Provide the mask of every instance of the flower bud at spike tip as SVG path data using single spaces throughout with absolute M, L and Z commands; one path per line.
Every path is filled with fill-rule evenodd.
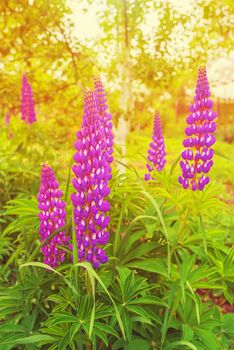
M 59 189 L 59 185 L 56 179 L 53 171 L 47 164 L 43 164 L 42 168 L 40 188 L 38 196 L 38 207 L 40 210 L 39 216 L 40 222 L 40 226 L 39 230 L 40 234 L 40 243 L 44 242 L 48 237 L 60 228 L 64 226 L 66 221 L 65 202 L 61 200 L 63 194 L 61 190 Z M 65 251 L 58 246 L 68 247 L 68 242 L 70 238 L 67 236 L 65 231 L 62 231 L 54 237 L 45 245 L 41 249 L 44 256 L 44 263 L 49 264 L 52 268 L 56 268 L 60 263 L 64 261 L 65 257 Z
M 95 77 L 94 80 L 94 85 L 95 87 L 94 92 L 97 103 L 98 112 L 101 117 L 101 119 L 103 127 L 104 136 L 103 141 L 107 142 L 106 143 L 106 150 L 109 154 L 108 161 L 109 162 L 111 163 L 113 159 L 112 155 L 113 151 L 113 133 L 112 128 L 113 130 L 112 116 L 108 111 L 107 100 L 105 91 L 101 80 L 100 77 Z
M 22 89 L 21 93 L 22 97 L 21 104 L 21 119 L 27 124 L 31 124 L 34 122 L 36 122 L 36 118 L 34 106 L 34 101 L 33 94 L 31 86 L 28 81 L 26 75 L 23 75 L 22 80 Z
M 194 191 L 199 190 L 203 190 L 210 180 L 207 174 L 213 165 L 212 159 L 215 151 L 211 148 L 216 140 L 213 134 L 216 129 L 216 124 L 214 121 L 217 115 L 212 109 L 213 102 L 210 99 L 210 92 L 205 65 L 198 68 L 198 75 L 195 93 L 194 102 L 190 107 L 191 114 L 187 118 L 188 125 L 185 130 L 185 133 L 187 137 L 183 142 L 185 148 L 181 154 L 183 160 L 180 163 L 182 171 L 182 176 L 180 176 L 178 180 L 184 189 L 190 188 Z
M 73 171 L 75 176 L 72 182 L 76 192 L 71 195 L 73 206 L 79 261 L 89 261 L 96 268 L 108 261 L 108 257 L 105 252 L 100 246 L 107 244 L 109 236 L 108 227 L 110 219 L 107 214 L 110 209 L 110 205 L 106 198 L 110 194 L 109 181 L 111 178 L 111 168 L 113 148 L 113 140 L 111 116 L 107 111 L 106 97 L 101 80 L 98 77 L 95 81 L 95 88 L 94 92 L 88 89 L 85 90 L 84 97 L 84 112 L 81 130 L 77 134 L 77 140 L 75 144 L 76 151 L 74 158 L 76 163 L 73 167 Z
M 164 138 L 162 133 L 162 129 L 160 116 L 158 112 L 155 115 L 154 120 L 154 124 L 152 140 L 148 153 L 148 157 L 147 158 L 150 162 L 151 163 L 146 165 L 146 166 L 149 173 L 145 174 L 145 179 L 146 181 L 152 179 L 150 172 L 154 170 L 153 166 L 155 167 L 157 171 L 162 171 L 166 163 L 165 155 L 166 155 L 165 151 L 165 147 Z

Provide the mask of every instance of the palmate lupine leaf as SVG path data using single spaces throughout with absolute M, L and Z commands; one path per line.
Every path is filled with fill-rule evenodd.
M 131 249 L 131 251 L 124 257 L 126 258 L 121 259 L 120 264 L 123 265 L 133 260 L 139 259 L 146 255 L 157 248 L 159 248 L 160 244 L 158 242 L 154 242 L 150 241 L 152 242 L 142 242 L 135 248 Z
M 6 228 L 3 233 L 3 236 L 16 232 L 21 232 L 22 228 L 26 228 L 27 226 L 34 227 L 36 230 L 39 224 L 38 213 L 37 202 L 35 198 L 33 197 L 34 198 L 26 199 L 15 199 L 8 202 L 6 212 L 5 210 L 5 215 L 13 216 L 17 216 L 19 218 L 14 219 Z
M 27 337 L 22 337 L 22 336 L 18 338 L 15 335 L 14 339 L 2 341 L 1 346 L 6 345 L 17 345 L 36 344 L 42 344 L 40 345 L 51 343 L 51 342 L 56 340 L 56 339 L 50 336 L 41 334 L 34 334 L 36 335 L 31 335 Z
M 0 333 L 13 333 L 11 332 L 18 333 L 23 333 L 25 332 L 25 328 L 22 326 L 18 324 L 11 323 L 9 322 L 10 323 L 5 323 L 1 325 L 0 326 Z
M 162 259 L 158 258 L 150 258 L 143 260 L 139 261 L 135 261 L 131 263 L 128 263 L 127 266 L 130 267 L 146 271 L 154 273 L 157 273 L 163 276 L 168 277 L 167 265 L 166 264 Z
M 44 324 L 45 327 L 40 330 L 44 333 L 51 334 L 57 336 L 56 338 L 59 344 L 59 349 L 65 349 L 68 344 L 72 346 L 73 341 L 80 339 L 79 335 L 82 330 L 82 344 L 87 343 L 88 338 L 84 336 L 84 332 L 89 338 L 92 342 L 93 345 L 96 341 L 96 336 L 103 340 L 107 346 L 108 345 L 107 336 L 105 335 L 110 334 L 118 338 L 118 333 L 109 325 L 100 321 L 94 320 L 94 324 L 92 328 L 92 332 L 90 336 L 90 324 L 92 305 L 90 296 L 88 295 L 80 300 L 80 306 L 78 310 L 76 310 L 77 314 L 78 315 L 74 315 L 69 312 L 56 312 L 51 314 L 50 317 Z M 108 315 L 113 315 L 113 311 Z M 104 313 L 103 319 L 106 315 Z M 79 309 L 83 308 L 83 310 Z
M 185 348 L 184 349 L 185 345 L 188 349 L 195 350 L 200 350 L 197 347 L 190 342 L 182 340 L 180 341 L 178 341 L 172 342 L 166 346 L 163 347 L 162 350 L 172 350 L 176 349 L 180 350 L 178 349 L 184 350 Z
M 13 315 L 17 315 L 22 311 L 21 308 L 21 286 L 19 285 L 14 285 L 16 286 L 8 287 L 1 287 L 0 290 L 0 321 L 5 320 L 6 317 Z
M 39 262 L 28 262 L 21 265 L 20 266 L 20 270 L 26 267 L 33 266 L 42 268 L 46 270 L 49 270 L 54 273 L 61 277 L 62 279 L 66 284 L 73 292 L 76 296 L 80 296 L 79 295 L 73 284 L 71 283 L 69 279 L 63 276 L 59 271 L 54 269 L 50 266 L 46 264 Z
M 137 349 L 146 350 L 150 350 L 151 346 L 150 342 L 144 339 L 137 337 L 133 337 L 129 344 L 127 344 L 124 348 L 124 350 L 133 350 Z

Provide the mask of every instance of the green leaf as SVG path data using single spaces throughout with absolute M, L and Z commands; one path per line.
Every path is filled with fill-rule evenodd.
M 111 334 L 117 338 L 119 338 L 119 336 L 117 332 L 109 325 L 99 322 L 95 322 L 94 326 L 94 330 L 98 329 L 107 333 Z
M 73 254 L 74 264 L 77 264 L 78 262 L 78 252 L 77 243 L 76 232 L 76 228 L 74 220 L 74 212 L 72 209 L 72 246 Z
M 197 320 L 198 324 L 200 324 L 200 315 L 199 306 L 197 300 L 198 296 L 196 295 L 195 294 L 189 282 L 187 280 L 186 284 L 188 287 L 192 295 L 192 298 L 195 303 L 195 307 Z
M 194 333 L 192 329 L 189 325 L 185 324 L 182 324 L 183 335 L 182 336 L 182 340 L 189 341 L 191 341 L 193 339 Z
M 47 320 L 48 324 L 55 325 L 63 323 L 78 323 L 79 321 L 78 317 L 68 312 L 63 311 L 63 312 L 54 313 L 52 317 L 48 321 Z
M 189 275 L 194 265 L 196 260 L 196 256 L 194 255 L 190 256 L 188 256 L 184 259 L 182 264 L 179 267 L 180 275 L 180 279 L 182 284 L 186 284 L 185 283 L 188 278 L 188 274 Z
M 132 262 L 133 263 L 128 263 L 127 266 L 150 272 L 156 273 L 161 275 L 165 277 L 168 277 L 168 274 L 165 262 L 161 259 L 157 258 L 150 258 L 145 260 Z
M 57 271 L 50 266 L 44 263 L 38 262 L 27 262 L 29 263 L 25 263 L 20 266 L 20 270 L 21 269 L 28 266 L 32 266 L 44 268 L 44 269 L 49 270 L 63 277 L 62 274 Z
M 116 253 L 118 249 L 120 240 L 120 233 L 121 225 L 123 217 L 125 210 L 125 205 L 123 205 L 118 219 L 118 222 L 114 238 L 113 251 L 113 256 L 116 256 Z
M 71 339 L 70 338 L 70 331 L 68 331 L 63 337 L 60 342 L 58 348 L 58 350 L 65 350 L 67 349 L 67 345 L 69 344 Z
M 223 319 L 222 330 L 229 335 L 233 337 L 234 337 L 234 314 L 227 314 L 223 316 Z
M 194 350 L 198 350 L 198 348 L 194 345 L 191 343 L 187 341 L 175 341 L 164 347 L 163 346 L 163 350 L 174 350 L 176 349 L 180 350 L 176 347 L 179 346 L 183 346 L 181 349 L 181 350 L 185 350 L 184 346 L 186 346 L 187 346 L 187 348 Z
M 171 256 L 169 240 L 169 235 L 165 224 L 164 219 L 158 204 L 156 201 L 148 192 L 144 191 L 143 190 L 143 194 L 150 199 L 151 202 L 155 208 L 161 223 L 165 237 L 167 240 L 167 244 L 168 262 L 167 266 L 168 268 L 168 273 L 170 276 L 171 266 Z
M 132 245 L 139 239 L 143 236 L 144 236 L 144 230 L 139 230 L 135 232 L 132 232 L 131 230 L 130 235 L 128 232 L 124 238 L 122 242 L 123 242 L 121 247 L 122 247 L 124 255 L 125 256 L 129 250 L 131 250 Z
M 37 334 L 38 335 L 34 335 L 26 337 L 22 337 L 18 339 L 6 342 L 4 342 L 0 345 L 8 345 L 12 344 L 16 345 L 17 344 L 19 345 L 28 344 L 45 343 L 52 342 L 56 341 L 56 339 L 52 337 L 47 335 Z
M 93 333 L 99 337 L 104 343 L 108 348 L 108 339 L 105 333 L 105 332 L 98 328 L 94 328 Z
M 194 332 L 196 333 L 207 348 L 207 349 L 218 350 L 219 350 L 219 346 L 217 340 L 212 333 L 209 327 L 209 330 L 203 329 L 196 327 L 194 327 Z
M 70 337 L 72 341 L 73 338 L 79 330 L 81 328 L 82 324 L 80 323 L 73 323 L 70 328 Z
M 132 319 L 131 315 L 127 312 L 127 310 L 122 309 L 121 312 L 122 319 L 127 340 L 130 341 L 132 337 Z
M 180 295 L 178 294 L 177 296 L 176 294 L 178 287 L 178 280 L 176 280 L 171 286 L 169 293 L 168 300 L 167 304 L 168 304 L 167 310 L 166 310 L 164 318 L 163 325 L 161 329 L 161 344 L 163 345 L 167 331 L 169 323 L 170 322 L 168 322 L 170 310 L 172 316 L 178 305 L 180 300 Z
M 120 315 L 119 311 L 112 297 L 107 289 L 105 285 L 101 279 L 92 267 L 90 263 L 84 262 L 83 263 L 79 263 L 73 266 L 80 266 L 85 268 L 86 269 L 87 269 L 89 275 L 94 277 L 100 284 L 112 302 L 115 310 L 116 317 L 118 321 L 120 328 L 124 338 L 125 338 L 125 333 L 122 321 Z
M 181 157 L 181 156 L 180 154 L 174 162 L 173 161 L 170 171 L 169 175 L 170 173 L 170 176 L 173 174 L 176 167 Z
M 145 242 L 147 243 L 142 243 L 137 247 L 134 249 L 132 249 L 130 253 L 125 256 L 126 257 L 121 260 L 121 264 L 123 264 L 123 265 L 131 260 L 138 258 L 140 258 L 145 255 L 152 251 L 160 246 L 159 243 L 155 242 Z
M 233 160 L 225 155 L 225 154 L 222 153 L 216 149 L 214 150 L 215 152 L 215 154 L 222 158 L 227 159 L 229 161 L 233 162 Z
M 135 338 L 133 339 L 132 339 L 130 343 L 126 346 L 125 346 L 124 350 L 137 350 L 135 349 L 142 350 L 150 350 L 151 348 L 151 347 L 150 343 L 146 340 L 139 338 Z
M 94 325 L 95 317 L 95 300 L 94 298 L 94 302 L 91 314 L 90 321 L 89 334 L 89 338 L 91 338 L 92 333 Z
M 25 331 L 24 327 L 20 325 L 11 323 L 6 323 L 1 325 L 0 326 L 0 332 L 9 333 L 13 332 L 14 333 L 24 333 Z
M 168 305 L 159 298 L 154 296 L 147 296 L 145 297 L 140 297 L 135 299 L 128 302 L 128 304 L 138 304 L 153 305 L 157 305 L 166 306 Z
M 137 315 L 141 316 L 142 320 L 142 322 L 150 324 L 152 324 L 150 316 L 142 307 L 134 305 L 126 305 L 127 310 Z

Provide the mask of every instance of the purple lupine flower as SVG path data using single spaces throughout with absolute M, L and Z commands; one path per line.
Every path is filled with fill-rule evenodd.
M 66 214 L 65 209 L 66 203 L 61 200 L 63 193 L 59 188 L 59 184 L 56 179 L 53 171 L 47 164 L 43 164 L 42 167 L 40 188 L 38 196 L 38 207 L 40 210 L 39 216 L 40 222 L 40 226 L 39 230 L 40 234 L 40 242 L 45 241 L 52 233 L 65 225 L 66 219 Z M 41 249 L 44 256 L 44 262 L 54 268 L 58 266 L 60 262 L 63 262 L 65 258 L 65 251 L 57 247 L 60 246 L 68 246 L 68 242 L 70 238 L 66 235 L 65 231 L 62 231 L 54 237 L 45 245 Z
M 154 120 L 154 124 L 152 140 L 153 140 L 150 144 L 149 150 L 148 151 L 148 155 L 147 159 L 151 162 L 151 164 L 147 164 L 146 166 L 149 173 L 145 174 L 145 179 L 146 181 L 152 179 L 150 172 L 152 172 L 154 168 L 153 169 L 152 164 L 156 169 L 158 171 L 162 171 L 166 163 L 165 154 L 166 156 L 164 138 L 162 133 L 162 129 L 160 115 L 157 111 L 155 114 Z
M 26 75 L 23 75 L 22 80 L 22 88 L 21 95 L 22 93 L 21 110 L 21 119 L 27 124 L 31 124 L 34 122 L 36 122 L 36 116 L 34 106 L 34 101 L 32 89 L 30 84 L 27 79 Z
M 77 134 L 77 140 L 75 143 L 76 152 L 74 158 L 76 163 L 73 167 L 73 171 L 75 176 L 72 182 L 77 192 L 71 195 L 74 208 L 74 219 L 76 227 L 76 234 L 77 238 L 79 261 L 83 260 L 91 262 L 95 269 L 99 267 L 101 263 L 106 263 L 108 260 L 105 250 L 100 247 L 108 242 L 109 235 L 108 226 L 110 218 L 107 214 L 110 209 L 110 205 L 106 198 L 110 194 L 110 189 L 108 183 L 112 176 L 110 164 L 113 158 L 110 155 L 110 150 L 106 136 L 106 126 L 100 114 L 96 94 L 89 90 L 85 91 L 83 123 L 82 128 Z
M 106 142 L 106 149 L 109 154 L 109 163 L 111 163 L 113 159 L 112 155 L 113 151 L 113 141 L 114 137 L 113 134 L 113 130 L 112 115 L 108 112 L 108 108 L 107 103 L 106 94 L 101 80 L 100 77 L 95 77 L 94 80 L 94 92 L 97 103 L 97 107 L 99 115 L 101 116 L 101 120 L 103 125 L 103 129 L 104 135 Z
M 183 187 L 185 189 L 190 188 L 194 191 L 199 190 L 203 190 L 210 180 L 206 174 L 208 173 L 213 165 L 213 159 L 214 151 L 211 147 L 216 141 L 215 137 L 213 134 L 216 129 L 216 124 L 214 120 L 217 116 L 216 112 L 212 111 L 213 102 L 209 99 L 210 95 L 209 85 L 205 67 L 199 67 L 197 83 L 195 92 L 194 103 L 190 107 L 191 114 L 187 118 L 188 125 L 185 130 L 185 133 L 187 137 L 183 142 L 185 148 L 181 154 L 183 159 L 180 163 L 182 171 L 182 176 L 179 177 L 179 182 Z
M 99 114 L 103 129 L 103 132 L 106 144 L 106 154 L 108 157 L 107 164 L 109 164 L 109 171 L 111 174 L 111 169 L 110 167 L 113 160 L 113 147 L 114 139 L 113 130 L 112 115 L 108 112 L 108 108 L 105 90 L 101 80 L 99 76 L 98 76 L 94 78 L 94 97 L 96 102 L 98 114 Z
M 6 126 L 9 126 L 10 122 L 10 115 L 8 112 L 5 117 L 5 122 Z

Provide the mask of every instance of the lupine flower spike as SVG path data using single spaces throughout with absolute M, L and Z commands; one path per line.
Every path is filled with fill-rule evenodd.
M 64 226 L 66 221 L 65 202 L 61 200 L 63 194 L 61 190 L 59 189 L 59 185 L 56 179 L 53 171 L 47 164 L 43 164 L 42 168 L 40 190 L 38 196 L 38 207 L 40 210 L 39 216 L 40 222 L 40 242 L 44 242 L 53 232 Z M 69 237 L 65 235 L 67 234 L 63 230 L 54 237 L 44 246 L 41 249 L 44 256 L 44 262 L 54 268 L 56 268 L 60 263 L 64 261 L 65 257 L 65 251 L 57 246 L 68 246 Z
M 111 133 L 111 125 L 103 123 L 103 116 L 99 114 L 100 108 L 95 93 L 89 90 L 85 90 L 85 101 L 82 128 L 77 134 L 77 140 L 75 144 L 76 151 L 74 158 L 76 163 L 73 167 L 73 171 L 75 176 L 72 182 L 77 192 L 71 195 L 74 208 L 74 219 L 76 227 L 76 234 L 77 238 L 79 261 L 83 260 L 91 262 L 95 269 L 99 267 L 101 263 L 105 263 L 109 260 L 105 252 L 100 246 L 105 245 L 108 241 L 109 233 L 107 229 L 110 219 L 107 214 L 110 209 L 110 205 L 106 198 L 110 194 L 110 189 L 107 184 L 111 178 L 111 169 L 110 164 L 113 159 L 111 156 L 113 149 L 106 136 L 107 131 Z M 109 140 L 113 139 L 110 134 Z
M 27 79 L 26 75 L 23 75 L 22 82 L 22 89 L 21 114 L 22 112 L 21 119 L 27 124 L 31 124 L 34 122 L 36 122 L 36 118 L 34 106 L 34 101 L 32 89 L 30 84 Z
M 154 121 L 154 125 L 153 132 L 152 141 L 149 148 L 147 160 L 148 159 L 151 163 L 146 165 L 146 166 L 149 173 L 145 174 L 145 180 L 149 180 L 152 179 L 150 172 L 154 171 L 153 165 L 157 171 L 162 171 L 166 163 L 165 154 L 166 156 L 164 138 L 162 133 L 162 129 L 160 116 L 158 112 L 155 114 Z
M 6 114 L 5 118 L 5 122 L 6 126 L 9 126 L 10 122 L 10 114 Z
M 195 92 L 194 103 L 190 107 L 191 114 L 187 118 L 188 125 L 185 130 L 185 133 L 187 137 L 183 142 L 185 149 L 181 154 L 183 159 L 180 163 L 182 171 L 182 176 L 179 177 L 179 182 L 183 187 L 185 189 L 189 188 L 194 191 L 199 190 L 203 190 L 210 180 L 206 174 L 208 173 L 213 165 L 213 159 L 214 151 L 211 147 L 216 141 L 215 137 L 213 134 L 216 129 L 216 124 L 214 121 L 217 115 L 212 109 L 213 103 L 210 98 L 210 94 L 209 85 L 206 72 L 206 68 L 204 67 L 199 67 L 198 74 L 197 84 Z
M 106 95 L 102 82 L 100 78 L 101 77 L 95 77 L 94 80 L 94 85 L 95 87 L 94 92 L 97 103 L 97 106 L 98 112 L 101 117 L 101 121 L 103 125 L 103 130 L 105 138 L 106 144 L 106 149 L 109 154 L 109 163 L 111 163 L 113 159 L 112 157 L 113 149 L 113 133 L 112 128 L 113 130 L 112 116 L 108 111 L 108 109 Z

